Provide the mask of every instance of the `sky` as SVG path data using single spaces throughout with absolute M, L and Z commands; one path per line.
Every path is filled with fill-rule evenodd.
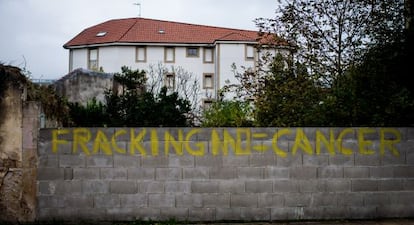
M 0 63 L 20 67 L 31 73 L 30 77 L 34 79 L 58 79 L 68 73 L 68 61 L 69 50 L 63 49 L 63 45 L 82 31 L 87 28 L 111 19 L 130 18 L 140 16 L 144 18 L 155 19 L 240 29 L 257 30 L 253 20 L 257 18 L 273 18 L 277 7 L 277 0 L 143 0 L 0 0 Z M 139 3 L 141 7 L 134 4 Z

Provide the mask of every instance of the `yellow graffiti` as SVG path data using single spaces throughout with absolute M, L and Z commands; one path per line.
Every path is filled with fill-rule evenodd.
M 173 134 L 170 130 L 151 128 L 128 128 L 118 129 L 112 134 L 105 133 L 103 129 L 97 129 L 94 135 L 89 128 L 74 128 L 72 129 L 60 129 L 52 130 L 52 152 L 57 154 L 61 146 L 71 146 L 74 154 L 80 151 L 87 155 L 95 155 L 101 152 L 106 155 L 121 154 L 158 156 L 160 152 L 165 155 L 174 154 L 180 156 L 184 155 L 201 156 L 208 154 L 215 156 L 228 156 L 232 151 L 235 156 L 246 156 L 255 151 L 263 152 L 272 150 L 275 155 L 282 158 L 297 154 L 316 155 L 326 153 L 333 156 L 337 154 L 348 155 L 356 154 L 367 155 L 379 154 L 384 155 L 388 151 L 397 158 L 400 154 L 396 145 L 401 142 L 401 133 L 395 128 L 346 128 L 341 130 L 336 137 L 332 128 L 327 131 L 316 129 L 314 137 L 309 137 L 302 128 L 289 128 L 275 129 L 275 133 L 257 133 L 249 128 L 209 129 L 191 129 L 186 132 L 178 127 Z M 119 144 L 121 138 L 129 143 L 129 148 L 124 148 Z M 346 139 L 357 143 L 354 148 L 344 144 Z M 197 135 L 209 136 L 208 140 L 198 141 Z M 380 137 L 376 143 L 367 137 L 374 135 Z M 264 140 L 271 140 L 271 144 L 264 144 Z M 67 137 L 72 137 L 71 141 Z

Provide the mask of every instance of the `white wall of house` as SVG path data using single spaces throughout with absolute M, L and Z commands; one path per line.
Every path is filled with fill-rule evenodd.
M 201 99 L 215 98 L 216 91 L 225 85 L 225 81 L 228 80 L 232 83 L 237 83 L 231 66 L 234 62 L 240 70 L 240 66 L 250 67 L 254 67 L 255 63 L 254 59 L 246 59 L 246 44 L 242 43 L 222 42 L 215 45 L 213 49 L 214 60 L 213 63 L 206 63 L 204 60 L 204 54 L 205 48 L 202 46 L 167 46 L 174 47 L 174 62 L 165 62 L 165 46 L 146 46 L 146 62 L 140 62 L 136 61 L 136 46 L 103 46 L 97 47 L 98 51 L 98 68 L 102 68 L 105 72 L 110 73 L 120 72 L 123 65 L 127 66 L 133 69 L 141 69 L 148 70 L 150 65 L 156 66 L 160 63 L 167 67 L 172 66 L 181 67 L 186 71 L 192 73 L 198 80 L 200 84 L 200 88 L 202 95 Z M 70 71 L 79 68 L 88 68 L 89 49 L 85 48 L 71 49 L 69 64 Z M 203 89 L 203 74 L 213 74 L 213 79 L 215 83 L 215 89 Z M 198 57 L 187 57 L 187 47 L 198 47 Z

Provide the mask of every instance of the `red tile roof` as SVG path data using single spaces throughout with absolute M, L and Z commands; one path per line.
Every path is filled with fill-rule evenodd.
M 126 19 L 120 19 L 110 20 L 88 28 L 84 30 L 63 46 L 65 48 L 70 48 L 78 46 L 115 43 L 170 43 L 193 44 L 212 44 L 216 41 L 257 41 L 258 35 L 258 31 L 225 28 L 221 27 L 199 25 L 142 18 L 128 18 Z M 101 32 L 106 32 L 105 36 L 96 36 Z

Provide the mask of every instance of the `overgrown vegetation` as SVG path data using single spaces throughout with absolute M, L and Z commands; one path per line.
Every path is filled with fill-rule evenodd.
M 105 94 L 106 98 L 106 103 L 97 102 L 94 98 L 84 106 L 78 103 L 70 104 L 73 126 L 107 126 L 112 127 L 133 126 L 140 127 L 181 126 L 189 126 L 192 122 L 187 116 L 191 109 L 189 101 L 180 97 L 176 91 L 170 91 L 165 86 L 159 89 L 150 89 L 151 93 L 147 88 L 147 79 L 145 71 L 133 70 L 124 66 L 122 72 L 114 75 L 114 80 L 119 83 L 120 87 L 118 90 L 107 90 Z

